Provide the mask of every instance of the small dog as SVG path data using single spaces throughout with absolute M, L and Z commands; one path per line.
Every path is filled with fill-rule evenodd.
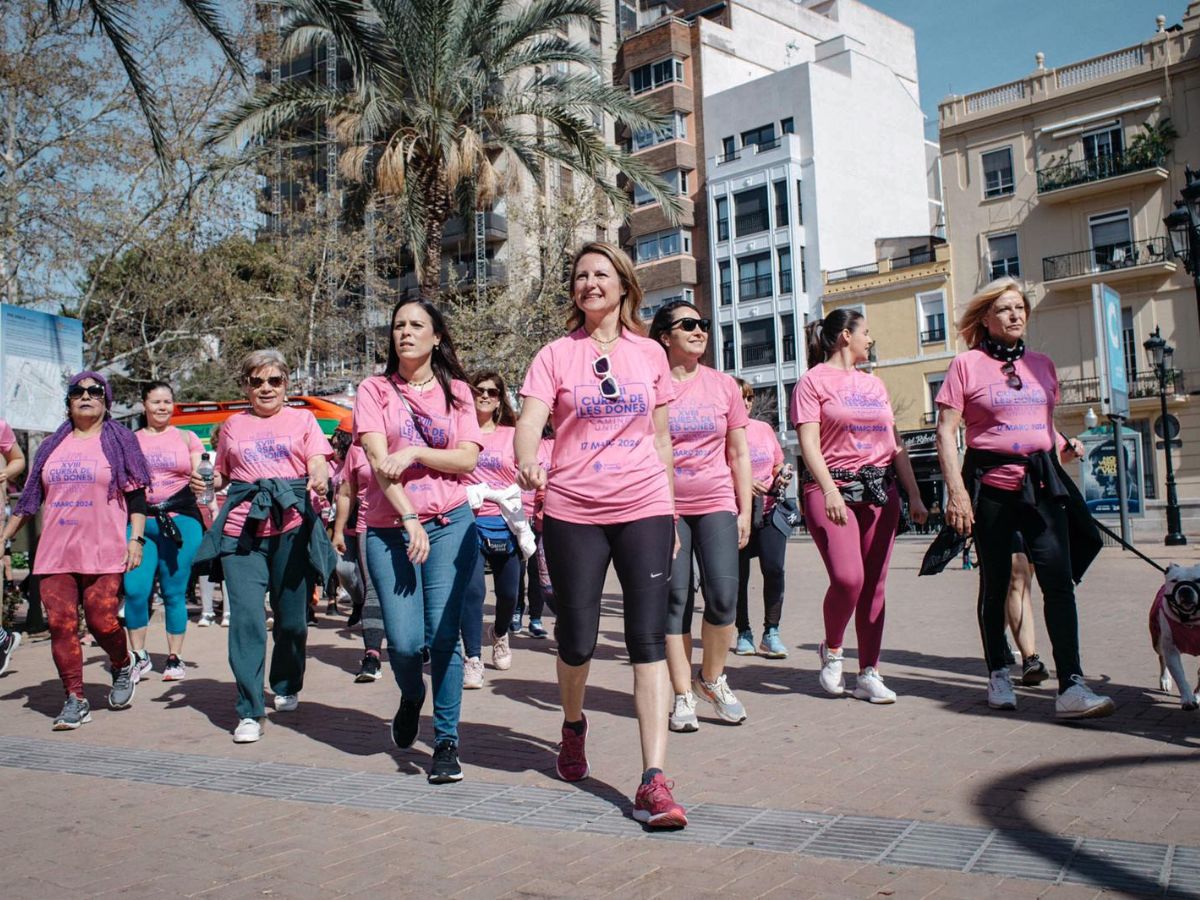
M 1182 709 L 1190 711 L 1198 709 L 1197 693 L 1200 689 L 1200 683 L 1193 690 L 1185 672 L 1181 654 L 1200 656 L 1200 565 L 1189 567 L 1171 564 L 1166 571 L 1165 583 L 1158 592 L 1150 611 L 1149 624 L 1152 644 L 1159 658 L 1160 670 L 1160 687 L 1165 692 L 1171 692 L 1172 680 L 1178 685 Z

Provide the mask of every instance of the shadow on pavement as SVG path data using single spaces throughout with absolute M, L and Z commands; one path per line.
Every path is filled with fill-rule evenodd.
M 28 685 L 1 696 L 0 700 L 25 700 L 24 707 L 54 719 L 62 709 L 64 701 L 64 692 L 61 680 L 55 678 L 44 681 L 39 684 Z M 97 692 L 101 689 L 95 684 L 90 684 L 85 681 L 84 688 L 93 709 L 107 708 L 106 697 L 111 684 L 105 682 L 102 695 Z

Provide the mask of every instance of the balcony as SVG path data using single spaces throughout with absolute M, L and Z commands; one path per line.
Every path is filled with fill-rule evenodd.
M 1164 157 L 1150 158 L 1123 152 L 1090 159 L 1064 163 L 1037 170 L 1039 201 L 1045 203 L 1057 203 L 1071 201 L 1107 191 L 1117 190 L 1139 184 L 1155 184 L 1165 181 L 1169 176 Z
M 741 158 L 741 154 L 740 150 L 735 150 L 728 153 L 723 154 L 717 157 L 717 164 L 720 165 L 736 161 Z
M 474 218 L 467 222 L 464 218 L 456 216 L 447 221 L 444 231 L 443 240 L 444 245 L 456 244 L 467 240 L 473 237 L 475 226 Z M 491 211 L 486 211 L 484 215 L 485 239 L 487 243 L 499 242 L 507 240 L 508 234 L 507 220 L 504 214 Z
M 782 142 L 782 138 L 777 137 L 772 140 L 760 142 L 754 145 L 756 149 L 755 153 L 761 153 L 776 149 L 780 147 Z
M 741 357 L 743 368 L 759 366 L 773 366 L 776 362 L 774 342 L 757 343 L 743 344 Z
M 772 277 L 768 274 L 739 279 L 738 294 L 740 301 L 746 301 L 770 298 L 773 292 Z
M 921 344 L 932 343 L 944 343 L 946 336 L 946 332 L 944 327 L 936 328 L 921 332 L 920 337 Z
M 1059 405 L 1094 405 L 1101 401 L 1100 378 L 1085 378 L 1061 381 L 1059 385 L 1060 389 Z M 1129 385 L 1129 396 L 1131 400 L 1137 399 L 1158 398 L 1158 379 L 1153 371 L 1132 374 Z M 1167 386 L 1169 395 L 1177 395 L 1186 394 L 1185 374 L 1181 369 L 1172 369 L 1168 371 Z
M 793 285 L 792 273 L 789 269 L 779 272 L 780 284 L 780 294 L 784 295 L 792 293 Z
M 826 284 L 847 280 L 851 278 L 863 275 L 876 274 L 879 272 L 879 264 L 876 262 L 851 267 L 844 269 L 831 271 L 826 274 Z
M 459 262 L 449 263 L 443 262 L 441 281 L 441 289 L 460 288 L 469 285 L 474 285 L 476 272 L 474 262 Z M 389 279 L 390 285 L 398 295 L 405 298 L 417 295 L 420 289 L 419 275 L 415 272 L 409 272 L 400 277 Z M 501 285 L 505 283 L 507 276 L 506 265 L 502 262 L 488 259 L 486 263 L 486 284 Z
M 750 212 L 736 214 L 734 220 L 736 237 L 740 238 L 753 234 L 769 230 L 769 222 L 768 211 L 764 209 Z
M 1126 242 L 1101 246 L 1091 249 L 1043 258 L 1043 281 L 1055 283 L 1055 287 L 1070 287 L 1091 285 L 1100 281 L 1115 283 L 1157 272 L 1169 274 L 1175 270 L 1176 264 L 1169 259 L 1167 238 L 1161 237 L 1139 242 Z

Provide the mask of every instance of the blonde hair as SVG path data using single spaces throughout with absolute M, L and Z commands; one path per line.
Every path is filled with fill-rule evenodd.
M 277 368 L 284 378 L 286 384 L 289 380 L 289 370 L 286 359 L 282 352 L 273 347 L 249 352 L 241 360 L 238 380 L 240 384 L 244 385 L 249 377 L 257 370 L 268 367 Z
M 620 314 L 620 323 L 624 329 L 640 335 L 646 335 L 646 326 L 638 314 L 644 295 L 636 276 L 633 263 L 625 252 L 615 245 L 600 240 L 583 245 L 574 255 L 571 266 L 571 281 L 570 288 L 572 295 L 575 273 L 581 258 L 588 254 L 597 254 L 606 257 L 612 264 L 620 280 L 624 294 L 621 301 Z M 584 314 L 573 301 L 567 320 L 567 331 L 574 331 L 584 325 Z
M 959 334 L 970 349 L 977 347 L 987 335 L 987 327 L 984 320 L 994 303 L 1000 296 L 1009 291 L 1014 291 L 1020 295 L 1025 309 L 1027 322 L 1031 314 L 1031 303 L 1020 282 L 1008 275 L 994 280 L 987 284 L 968 301 L 966 308 L 957 325 Z

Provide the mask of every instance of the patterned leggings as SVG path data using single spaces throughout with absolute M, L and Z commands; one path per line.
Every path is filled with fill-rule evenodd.
M 83 698 L 82 650 L 77 634 L 77 608 L 81 598 L 88 628 L 97 642 L 108 654 L 113 668 L 125 667 L 129 659 L 125 632 L 118 620 L 119 594 L 123 576 L 119 573 L 96 575 L 64 573 L 40 576 L 40 591 L 50 630 L 52 654 L 66 693 Z

